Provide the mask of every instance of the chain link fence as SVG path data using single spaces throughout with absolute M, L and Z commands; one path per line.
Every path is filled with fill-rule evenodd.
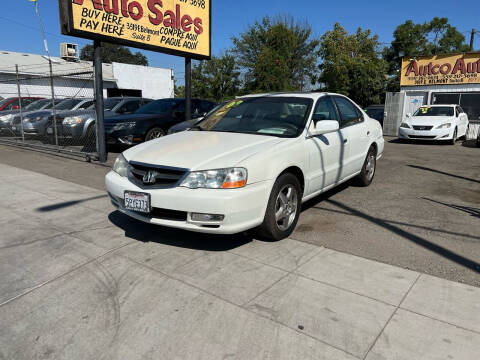
M 16 72 L 9 77 L 1 79 L 8 92 L 7 96 L 21 98 L 12 109 L 5 111 L 0 111 L 0 143 L 29 147 L 45 151 L 50 151 L 93 159 L 97 158 L 96 114 L 94 102 L 94 72 L 90 66 L 83 69 L 72 69 L 55 66 L 55 70 L 49 75 L 42 75 L 34 74 L 35 69 L 16 67 Z

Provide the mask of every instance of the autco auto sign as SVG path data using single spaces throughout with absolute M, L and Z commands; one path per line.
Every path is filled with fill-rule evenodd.
M 463 84 L 480 83 L 480 53 L 465 53 L 467 54 L 440 55 L 429 57 L 421 57 L 416 59 L 404 58 L 402 62 L 401 86 L 418 86 Z
M 210 0 L 59 0 L 62 34 L 117 43 L 124 45 L 199 59 L 209 59 L 211 54 L 210 44 L 211 36 L 210 28 L 211 20 L 211 5 Z

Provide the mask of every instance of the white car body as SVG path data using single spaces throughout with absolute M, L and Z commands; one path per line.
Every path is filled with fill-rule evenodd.
M 466 136 L 468 130 L 469 122 L 467 114 L 463 112 L 461 108 L 457 105 L 428 105 L 421 108 L 449 107 L 453 108 L 454 116 L 408 116 L 399 129 L 399 138 L 403 139 L 418 140 L 431 140 L 435 141 L 440 140 L 444 140 L 453 141 L 455 130 L 457 130 L 455 139 Z M 438 128 L 445 124 L 450 124 L 450 127 L 446 128 Z M 405 123 L 409 128 L 405 127 Z
M 299 178 L 303 186 L 302 202 L 308 200 L 360 174 L 370 147 L 375 147 L 377 160 L 382 156 L 384 145 L 382 129 L 378 121 L 370 118 L 356 105 L 363 118 L 362 122 L 319 136 L 311 136 L 309 132 L 315 128 L 312 117 L 317 102 L 322 96 L 344 97 L 338 94 L 316 93 L 300 94 L 299 93 L 266 95 L 280 97 L 284 96 L 306 98 L 314 101 L 308 116 L 307 123 L 300 136 L 293 138 L 283 138 L 265 135 L 203 131 L 191 131 L 181 132 L 138 145 L 124 152 L 123 157 L 131 164 L 148 164 L 147 167 L 180 168 L 188 173 L 192 171 L 238 167 L 248 169 L 248 179 L 245 187 L 236 189 L 192 189 L 178 186 L 181 182 L 172 187 L 161 189 L 153 189 L 131 181 L 128 177 L 123 177 L 112 170 L 106 177 L 106 186 L 114 206 L 124 213 L 139 220 L 149 223 L 199 232 L 225 234 L 239 233 L 256 227 L 264 221 L 268 201 L 276 180 L 284 171 L 292 172 Z M 124 191 L 142 192 L 150 194 L 151 207 L 186 214 L 186 218 L 178 219 L 152 215 L 146 215 L 125 210 L 124 203 Z M 192 213 L 225 215 L 224 220 L 212 223 L 192 221 Z

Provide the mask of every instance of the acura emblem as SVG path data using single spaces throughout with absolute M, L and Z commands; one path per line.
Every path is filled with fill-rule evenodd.
M 156 177 L 158 174 L 157 172 L 153 171 L 148 171 L 143 177 L 143 183 L 145 184 L 152 185 L 156 183 Z

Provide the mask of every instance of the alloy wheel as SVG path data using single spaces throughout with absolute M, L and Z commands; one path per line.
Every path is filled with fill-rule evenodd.
M 367 162 L 365 167 L 367 178 L 370 181 L 373 177 L 375 173 L 376 163 L 376 161 L 374 153 L 370 153 L 367 158 Z
M 148 141 L 159 138 L 163 137 L 164 135 L 163 131 L 159 130 L 155 130 L 151 132 L 150 131 L 148 138 L 146 140 Z
M 275 207 L 275 219 L 277 226 L 280 231 L 285 231 L 289 229 L 292 225 L 295 220 L 298 209 L 298 194 L 296 188 L 292 185 L 286 185 L 279 193 L 276 200 Z

